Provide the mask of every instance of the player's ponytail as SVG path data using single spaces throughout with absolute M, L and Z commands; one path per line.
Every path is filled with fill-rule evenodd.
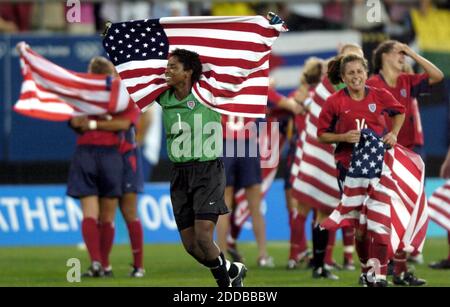
M 341 75 L 340 66 L 341 68 L 341 62 L 343 58 L 343 56 L 336 56 L 331 60 L 329 61 L 328 66 L 327 74 L 328 78 L 332 84 L 338 84 L 342 82 Z

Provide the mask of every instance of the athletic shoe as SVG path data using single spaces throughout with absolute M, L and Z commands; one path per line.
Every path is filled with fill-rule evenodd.
M 103 269 L 100 263 L 96 261 L 94 261 L 88 269 L 87 272 L 82 274 L 82 277 L 92 277 L 96 278 L 99 277 L 103 277 L 104 273 Z
M 335 262 L 331 262 L 333 263 L 325 263 L 324 266 L 325 269 L 330 271 L 335 270 L 342 270 L 342 266 L 341 266 Z
M 429 266 L 430 268 L 435 269 L 450 269 L 450 259 L 443 259 L 443 260 L 436 262 L 430 263 Z
M 339 277 L 335 275 L 330 271 L 323 267 L 319 267 L 319 268 L 313 270 L 312 275 L 313 278 L 318 279 L 324 278 L 325 279 L 335 280 L 339 280 Z
M 145 276 L 145 269 L 141 268 L 138 268 L 133 266 L 133 268 L 129 275 L 131 277 L 137 278 L 141 278 Z
M 257 265 L 260 267 L 264 267 L 271 268 L 275 267 L 274 261 L 272 257 L 270 256 L 264 256 L 266 257 L 262 257 L 258 258 Z
M 243 264 L 239 262 L 232 263 L 238 267 L 238 273 L 235 278 L 230 278 L 230 282 L 232 287 L 242 287 L 244 286 L 243 281 L 246 276 L 247 270 L 246 266 Z
M 113 267 L 109 266 L 108 267 L 104 269 L 103 273 L 103 277 L 110 278 L 114 277 L 113 270 L 112 272 L 112 268 Z
M 407 286 L 421 286 L 426 284 L 426 280 L 416 277 L 413 272 L 403 272 L 399 275 L 394 275 L 393 277 L 393 281 L 394 285 Z
M 355 271 L 356 269 L 355 265 L 353 260 L 345 260 L 344 259 L 343 270 L 350 271 Z
M 368 282 L 369 284 L 367 277 L 367 273 L 361 273 L 358 281 L 358 284 L 363 286 L 364 287 L 368 287 Z
M 287 270 L 294 270 L 298 268 L 298 264 L 296 260 L 292 259 L 289 259 L 286 267 Z
M 388 285 L 388 284 L 387 280 L 383 279 L 381 279 L 377 280 L 377 281 L 373 283 L 369 282 L 368 285 L 368 287 L 387 287 Z

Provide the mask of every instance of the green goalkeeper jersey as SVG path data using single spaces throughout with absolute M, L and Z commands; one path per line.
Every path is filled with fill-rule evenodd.
M 162 108 L 163 112 L 163 120 L 167 142 L 167 151 L 171 162 L 180 163 L 195 161 L 208 161 L 213 160 L 220 156 L 222 152 L 222 136 L 221 115 L 218 113 L 206 107 L 197 100 L 192 93 L 180 101 L 176 97 L 172 90 L 168 90 L 159 96 L 158 101 Z

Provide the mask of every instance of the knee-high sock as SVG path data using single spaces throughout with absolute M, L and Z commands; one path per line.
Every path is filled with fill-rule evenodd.
M 394 256 L 394 273 L 395 275 L 399 275 L 403 272 L 407 272 L 407 256 L 406 252 L 402 251 L 397 251 Z
M 334 263 L 333 256 L 333 251 L 336 239 L 336 231 L 329 231 L 328 234 L 328 240 L 326 248 L 325 259 L 325 263 L 331 265 Z
M 369 259 L 376 259 L 379 261 L 379 265 L 378 272 L 376 267 L 375 271 L 377 279 L 386 279 L 387 272 L 388 256 L 388 245 L 378 242 L 372 238 L 371 238 L 370 242 L 369 255 Z
M 228 287 L 230 284 L 230 279 L 229 274 L 227 268 L 227 262 L 222 252 L 221 252 L 218 258 L 217 258 L 213 260 L 206 260 L 204 261 L 204 265 L 209 268 L 216 281 L 217 285 L 220 287 Z
M 92 262 L 94 261 L 101 262 L 100 243 L 100 235 L 96 219 L 92 218 L 84 218 L 82 221 L 82 236 L 87 248 L 91 261 Z
M 135 221 L 128 223 L 127 226 L 129 234 L 130 241 L 133 257 L 133 266 L 137 268 L 143 268 L 143 229 L 140 220 L 135 220 Z
M 305 225 L 305 221 L 306 219 L 303 215 L 299 214 L 297 210 L 293 208 L 289 213 L 290 238 L 290 252 L 289 259 L 297 260 L 298 254 L 306 250 L 306 238 L 304 229 Z
M 355 241 L 355 229 L 352 227 L 346 227 L 342 228 L 343 241 L 344 251 L 344 260 L 347 262 L 352 262 L 353 260 L 353 256 Z
M 315 269 L 320 268 L 318 267 L 323 267 L 325 254 L 328 241 L 328 230 L 324 229 L 321 229 L 319 225 L 318 225 L 314 227 L 313 232 L 313 249 L 314 265 Z
M 115 232 L 114 224 L 110 222 L 104 222 L 100 224 L 100 244 L 101 258 L 101 262 L 103 267 L 106 268 L 110 265 L 109 261 L 109 257 L 113 244 Z
M 360 261 L 361 267 L 361 272 L 363 273 L 367 273 L 368 269 L 367 264 L 367 262 L 369 258 L 369 251 L 370 242 L 368 238 L 364 238 L 360 241 L 361 240 L 355 240 L 355 245 L 358 256 Z

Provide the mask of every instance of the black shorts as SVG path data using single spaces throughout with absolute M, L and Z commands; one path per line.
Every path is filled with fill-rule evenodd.
M 209 220 L 216 222 L 219 216 L 229 212 L 224 200 L 225 180 L 224 166 L 221 159 L 211 161 L 201 162 L 175 163 L 172 172 L 170 189 L 172 205 L 177 226 L 179 231 L 194 225 L 195 220 Z

